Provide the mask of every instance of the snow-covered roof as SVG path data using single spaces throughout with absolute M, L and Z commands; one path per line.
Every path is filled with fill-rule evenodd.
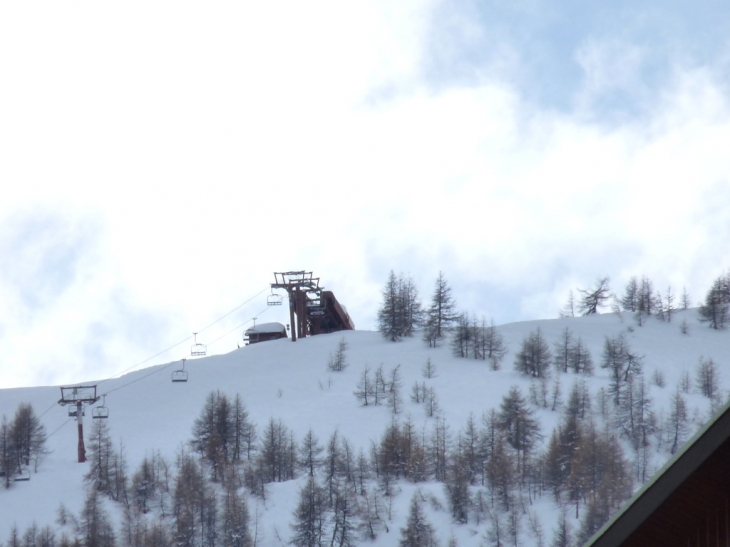
M 245 334 L 258 333 L 272 333 L 285 332 L 286 328 L 283 324 L 276 322 L 271 322 L 269 323 L 263 323 L 250 328 L 245 331 Z

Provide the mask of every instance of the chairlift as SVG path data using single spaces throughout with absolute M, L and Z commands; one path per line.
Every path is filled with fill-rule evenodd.
M 273 306 L 282 305 L 283 299 L 283 297 L 279 294 L 271 292 L 273 293 L 267 297 L 267 305 L 269 306 Z
M 13 478 L 14 482 L 29 481 L 30 479 L 30 470 L 28 469 L 22 469 L 20 473 Z
M 194 333 L 194 338 L 195 342 L 191 349 L 191 356 L 205 356 L 207 351 L 207 346 L 201 343 L 197 343 L 197 333 Z
M 73 405 L 69 405 L 68 412 L 68 416 L 71 417 L 76 418 L 77 416 L 77 406 Z M 82 404 L 82 416 L 85 416 L 85 406 L 84 408 Z
M 172 374 L 172 383 L 179 382 L 187 382 L 188 378 L 188 373 L 184 370 L 185 362 L 185 358 L 182 361 L 183 364 L 182 369 L 174 371 Z
M 92 412 L 92 419 L 108 419 L 109 415 L 109 409 L 105 405 L 105 400 L 106 394 L 103 395 L 103 400 L 102 404 L 98 407 L 94 408 Z

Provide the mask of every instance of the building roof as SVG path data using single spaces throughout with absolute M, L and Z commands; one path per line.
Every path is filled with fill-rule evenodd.
M 273 333 L 286 332 L 286 328 L 283 324 L 276 322 L 271 322 L 269 323 L 263 323 L 250 328 L 245 331 L 245 335 L 257 333 L 259 334 L 266 333 Z
M 586 547 L 638 546 L 645 547 L 658 546 L 669 547 L 673 545 L 686 546 L 691 538 L 710 536 L 720 541 L 730 535 L 729 501 L 730 491 L 730 405 L 727 405 L 711 420 L 646 484 L 591 538 Z

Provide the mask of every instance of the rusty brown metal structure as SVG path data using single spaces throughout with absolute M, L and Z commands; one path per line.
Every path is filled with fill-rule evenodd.
M 83 435 L 83 420 L 84 412 L 83 405 L 90 405 L 96 403 L 100 398 L 96 393 L 97 385 L 86 385 L 82 386 L 78 386 L 60 387 L 62 396 L 58 403 L 60 406 L 71 405 L 76 406 L 76 411 L 75 416 L 77 421 L 78 441 L 77 448 L 78 462 L 82 463 L 86 461 L 86 456 Z
M 276 289 L 286 290 L 289 298 L 290 321 L 292 341 L 296 341 L 297 337 L 302 338 L 307 336 L 343 330 L 354 330 L 354 324 L 345 309 L 337 300 L 334 294 L 320 286 L 320 279 L 314 277 L 312 272 L 302 271 L 291 271 L 289 272 L 275 272 L 275 283 L 271 284 L 272 291 Z
M 587 543 L 585 547 L 674 547 L 730 547 L 730 404 L 712 420 L 646 485 Z

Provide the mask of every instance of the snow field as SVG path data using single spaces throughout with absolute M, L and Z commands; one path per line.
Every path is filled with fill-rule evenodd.
M 671 324 L 648 318 L 640 328 L 628 313 L 514 323 L 497 327 L 509 350 L 499 371 L 491 371 L 488 362 L 452 357 L 448 342 L 437 348 L 430 348 L 417 336 L 395 343 L 384 340 L 377 332 L 349 331 L 301 339 L 294 343 L 286 339 L 251 345 L 227 354 L 187 360 L 185 367 L 189 374 L 188 383 L 171 383 L 171 374 L 181 363 L 155 365 L 99 384 L 99 394 L 108 393 L 105 404 L 110 410 L 109 426 L 116 445 L 123 443 L 131 475 L 144 457 L 157 450 L 172 464 L 179 448 L 190 440 L 193 425 L 210 391 L 219 390 L 231 398 L 240 393 L 249 413 L 249 418 L 261 432 L 271 418 L 282 420 L 300 442 L 310 427 L 324 446 L 335 429 L 353 444 L 356 454 L 361 448 L 368 454 L 372 442 L 377 443 L 393 417 L 387 405 L 362 407 L 353 393 L 365 365 L 373 371 L 382 364 L 386 374 L 400 364 L 403 410 L 398 417 L 401 421 L 410 415 L 416 427 L 429 431 L 435 419 L 427 417 L 424 406 L 410 401 L 411 385 L 417 381 L 435 388 L 441 411 L 454 438 L 472 413 L 479 425 L 483 413 L 499 408 L 503 396 L 516 384 L 528 399 L 530 379 L 514 370 L 513 361 L 523 339 L 539 327 L 551 347 L 566 327 L 583 340 L 594 360 L 594 376 L 559 374 L 564 401 L 574 381 L 586 378 L 592 395 L 609 384 L 607 371 L 599 367 L 605 338 L 623 332 L 633 352 L 643 357 L 643 368 L 656 414 L 668 413 L 669 401 L 684 372 L 688 370 L 694 384 L 696 365 L 701 356 L 717 362 L 724 391 L 730 382 L 730 332 L 713 330 L 698 322 L 697 309 L 675 313 Z M 0 414 L 11 419 L 19 402 L 31 403 L 49 435 L 48 448 L 52 451 L 29 482 L 13 484 L 10 490 L 0 489 L 0 542 L 5 542 L 14 524 L 21 531 L 34 520 L 39 526 L 53 524 L 60 502 L 73 512 L 80 511 L 86 493 L 82 478 L 88 464 L 76 464 L 76 427 L 65 409 L 54 403 L 61 397 L 58 387 L 45 387 L 0 390 Z M 413 491 L 441 500 L 442 511 L 427 502 L 424 509 L 444 546 L 453 534 L 460 546 L 480 546 L 487 523 L 459 525 L 452 523 L 441 483 L 412 484 L 401 480 L 393 504 L 389 533 L 381 533 L 376 543 L 385 546 L 397 546 Z M 268 485 L 266 503 L 251 497 L 248 504 L 252 522 L 259 512 L 260 545 L 280 545 L 277 535 L 286 542 L 292 533 L 289 527 L 304 477 L 296 480 Z M 530 507 L 539 516 L 549 543 L 560 510 L 548 493 Z M 693 432 L 709 417 L 710 401 L 698 393 L 686 394 Z M 563 414 L 536 407 L 543 437 L 542 451 Z M 340 373 L 327 370 L 328 358 L 342 338 L 347 342 L 347 368 Z M 436 365 L 437 377 L 425 380 L 421 371 L 428 358 Z M 650 384 L 654 369 L 664 372 L 666 388 Z M 651 468 L 658 469 L 670 456 L 664 451 L 655 454 Z M 87 442 L 92 420 L 88 411 L 85 421 Z M 689 325 L 689 335 L 679 332 L 683 318 Z M 525 546 L 533 540 L 524 532 Z

